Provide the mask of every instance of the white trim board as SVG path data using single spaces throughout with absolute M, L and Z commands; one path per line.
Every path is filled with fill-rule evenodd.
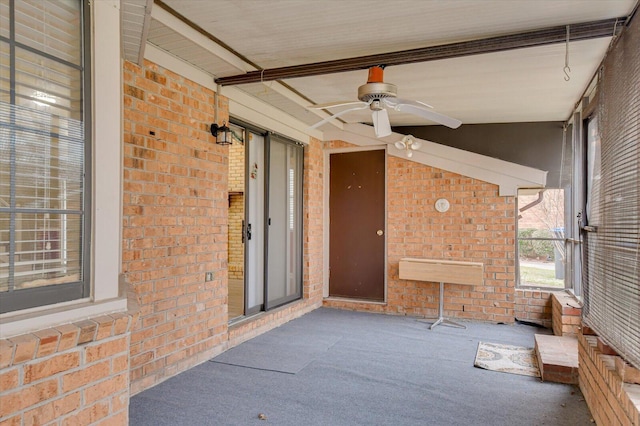
M 548 172 L 447 146 L 421 139 L 414 138 L 422 142 L 421 149 L 414 151 L 413 157 L 409 160 L 498 185 L 500 196 L 516 196 L 518 188 L 541 188 L 545 187 Z M 383 138 L 375 138 L 373 127 L 360 124 L 346 124 L 343 130 L 330 130 L 324 132 L 324 141 L 340 140 L 360 146 L 378 145 L 382 142 L 388 144 L 388 154 L 402 158 L 407 158 L 404 150 L 399 150 L 393 145 L 396 141 L 401 140 L 404 135 L 395 133 Z
M 255 68 L 225 48 L 221 46 L 197 31 L 182 21 L 163 9 L 158 7 L 153 7 L 151 13 L 151 17 L 201 47 L 220 59 L 234 67 L 241 72 L 253 71 Z
M 220 94 L 229 99 L 229 114 L 245 121 L 295 140 L 308 144 L 311 137 L 322 139 L 322 132 L 316 129 L 310 130 L 308 125 L 286 114 L 282 111 L 234 87 L 221 87 Z M 214 81 L 214 76 L 163 50 L 152 44 L 147 43 L 145 51 L 145 58 L 160 66 L 214 91 L 218 89 Z

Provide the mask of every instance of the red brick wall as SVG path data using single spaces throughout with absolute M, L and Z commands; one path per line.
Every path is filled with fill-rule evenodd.
M 124 68 L 124 156 L 123 271 L 139 299 L 141 316 L 133 331 L 131 341 L 131 389 L 134 394 L 205 360 L 230 347 L 317 307 L 322 304 L 322 186 L 323 154 L 321 141 L 314 141 L 305 150 L 304 203 L 304 299 L 229 329 L 227 324 L 228 282 L 228 182 L 229 147 L 216 145 L 208 130 L 214 116 L 214 92 L 146 60 L 142 68 L 126 61 Z M 221 97 L 219 122 L 228 119 L 228 102 Z M 214 281 L 205 282 L 206 271 L 214 271 Z
M 542 325 L 550 329 L 552 325 L 552 313 L 551 292 L 547 291 L 531 290 L 517 289 L 516 294 L 515 317 L 519 320 Z
M 585 336 L 580 333 L 578 337 L 579 343 L 579 387 L 597 425 L 640 425 L 640 384 L 624 383 L 616 367 L 616 363 L 618 356 L 603 354 L 598 348 L 598 338 L 594 336 Z
M 450 317 L 509 323 L 514 322 L 515 312 L 515 214 L 514 197 L 499 197 L 498 186 L 414 162 L 407 159 L 389 156 L 387 175 L 388 188 L 387 197 L 387 243 L 388 251 L 387 304 L 366 304 L 331 300 L 324 303 L 328 306 L 361 309 L 398 314 L 433 317 L 438 317 L 438 285 L 434 283 L 398 280 L 398 261 L 404 257 L 413 257 L 480 262 L 484 263 L 484 285 L 475 287 L 452 285 L 445 285 L 445 316 Z M 446 197 L 451 206 L 448 212 L 440 213 L 434 209 L 435 200 Z M 345 146 L 341 143 L 331 143 L 330 147 Z
M 134 328 L 131 339 L 131 370 L 132 394 L 137 392 L 211 357 L 225 347 L 221 345 L 227 338 L 227 281 L 228 147 L 217 145 L 208 128 L 214 120 L 214 92 L 146 60 L 142 68 L 127 61 L 124 65 L 124 165 L 123 188 L 123 271 L 138 297 L 140 304 L 140 319 Z M 225 98 L 221 98 L 220 122 L 227 119 L 228 106 Z M 214 281 L 205 282 L 205 271 L 214 273 Z
M 0 341 L 0 425 L 41 425 L 57 420 L 59 425 L 88 425 L 100 422 L 105 424 L 124 425 L 128 424 L 129 390 L 129 345 L 132 317 L 126 314 L 112 314 L 6 339 Z
M 323 291 L 323 264 L 324 254 L 323 237 L 324 219 L 323 214 L 324 156 L 323 145 L 320 141 L 313 139 L 305 149 L 304 161 L 303 192 L 304 209 L 303 228 L 303 266 L 304 298 L 317 303 L 322 303 Z
M 552 328 L 555 336 L 577 336 L 580 331 L 581 321 L 582 307 L 579 301 L 572 295 L 565 292 L 551 292 L 551 297 L 553 324 Z

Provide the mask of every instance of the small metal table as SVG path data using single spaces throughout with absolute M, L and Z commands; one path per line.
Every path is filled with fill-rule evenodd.
M 432 329 L 438 325 L 445 325 L 462 328 L 466 328 L 465 326 L 444 318 L 444 283 L 475 286 L 476 285 L 482 285 L 484 276 L 483 269 L 484 264 L 479 262 L 468 262 L 428 259 L 404 258 L 399 261 L 399 279 L 420 281 L 439 282 L 439 304 L 438 319 L 429 327 Z

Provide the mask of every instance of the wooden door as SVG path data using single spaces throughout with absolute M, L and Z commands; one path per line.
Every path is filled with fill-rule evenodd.
M 385 269 L 385 150 L 380 150 L 330 154 L 330 203 L 329 296 L 384 301 Z

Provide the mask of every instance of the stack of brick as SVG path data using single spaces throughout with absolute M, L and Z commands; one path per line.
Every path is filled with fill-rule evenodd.
M 551 295 L 552 308 L 553 328 L 554 335 L 559 336 L 577 336 L 579 333 L 581 321 L 581 307 L 579 302 L 571 295 L 565 292 L 553 292 Z

